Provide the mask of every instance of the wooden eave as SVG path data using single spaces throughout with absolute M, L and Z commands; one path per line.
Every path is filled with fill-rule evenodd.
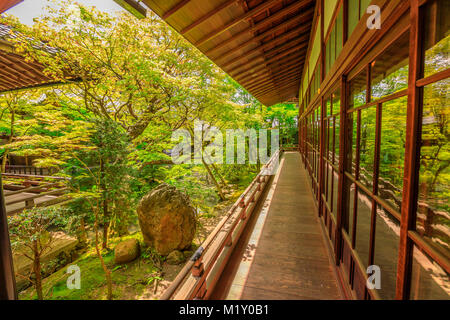
M 12 43 L 8 39 L 11 31 L 11 27 L 1 24 L 0 25 L 0 93 L 2 92 L 35 87 L 39 87 L 45 85 L 49 85 L 58 83 L 54 79 L 45 75 L 44 71 L 45 67 L 39 63 L 25 58 L 24 56 L 17 54 Z M 54 48 L 48 48 L 48 50 L 55 50 Z
M 269 106 L 278 103 L 298 98 L 300 79 L 303 70 L 315 12 L 316 0 L 168 0 L 164 1 L 152 0 L 143 0 L 146 5 L 232 77 L 262 103 Z
M 0 14 L 4 12 L 14 6 L 20 3 L 21 2 L 23 2 L 23 0 L 1 0 L 0 3 Z

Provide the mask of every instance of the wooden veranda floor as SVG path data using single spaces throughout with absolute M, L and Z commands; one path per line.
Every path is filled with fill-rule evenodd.
M 342 299 L 337 280 L 328 256 L 326 246 L 315 210 L 313 199 L 307 180 L 307 174 L 302 165 L 300 154 L 296 152 L 288 152 L 283 155 L 277 175 L 273 179 L 272 183 L 266 190 L 265 198 L 254 213 L 232 255 L 211 297 L 213 299 L 299 299 Z

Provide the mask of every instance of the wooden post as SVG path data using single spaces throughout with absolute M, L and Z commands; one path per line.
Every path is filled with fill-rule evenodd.
M 320 124 L 320 131 L 319 144 L 320 148 L 319 153 L 319 182 L 318 201 L 318 205 L 319 209 L 318 212 L 319 216 L 323 216 L 323 201 L 322 194 L 324 191 L 324 178 L 325 164 L 324 159 L 325 141 L 324 137 L 325 133 L 324 123 L 325 123 L 324 119 L 326 115 L 326 101 L 322 94 L 320 102 L 321 103 Z M 324 55 L 325 51 L 324 36 L 324 0 L 321 0 L 320 5 L 320 20 L 321 32 L 320 37 L 321 41 L 320 54 L 320 66 L 321 70 L 320 75 L 319 88 L 325 76 L 325 62 Z
M 344 181 L 345 177 L 344 170 L 345 172 L 347 158 L 346 153 L 346 140 L 347 126 L 346 124 L 348 100 L 347 79 L 345 75 L 343 75 L 340 82 L 341 88 L 341 99 L 340 118 L 339 147 L 339 152 L 338 193 L 337 206 L 336 221 L 335 244 L 335 262 L 338 266 L 341 256 L 342 235 L 343 215 L 345 211 L 347 204 L 344 200 Z
M 4 198 L 3 193 L 3 187 L 0 174 L 0 233 L 0 300 L 13 300 L 17 299 L 17 295 L 15 279 L 15 275 L 13 266 L 12 253 L 10 245 L 9 232 L 7 222 L 7 217 Z
M 413 247 L 411 241 L 408 237 L 408 230 L 415 230 L 418 188 L 418 175 L 420 155 L 421 126 L 422 110 L 422 89 L 416 86 L 417 81 L 423 72 L 423 56 L 422 47 L 423 43 L 422 38 L 423 33 L 422 22 L 422 17 L 419 6 L 419 0 L 410 0 L 410 19 L 409 70 L 409 78 L 406 134 L 404 172 L 402 201 L 399 251 L 397 268 L 396 291 L 396 299 L 409 299 L 411 266 L 412 262 L 412 251 Z

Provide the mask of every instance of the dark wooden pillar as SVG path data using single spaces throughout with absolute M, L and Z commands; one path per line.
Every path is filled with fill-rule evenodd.
M 324 159 L 324 148 L 325 150 L 324 139 L 325 132 L 324 123 L 324 118 L 326 115 L 326 103 L 323 94 L 320 98 L 320 106 L 321 104 L 320 113 L 319 152 L 319 179 L 318 202 L 318 215 L 321 216 L 323 215 L 323 200 L 322 195 L 324 191 L 324 171 L 325 166 Z M 324 0 L 320 0 L 320 31 L 321 29 L 320 36 L 320 61 L 318 65 L 321 69 L 320 75 L 319 88 L 322 83 L 324 79 L 325 74 L 324 65 L 324 25 Z
M 339 139 L 339 155 L 338 190 L 337 209 L 336 220 L 335 245 L 335 261 L 336 265 L 340 264 L 342 243 L 342 228 L 344 224 L 343 215 L 346 214 L 346 209 L 347 203 L 345 200 L 346 196 L 344 188 L 345 174 L 345 169 L 347 166 L 347 158 L 346 154 L 347 148 L 347 119 L 348 97 L 348 91 L 347 78 L 343 75 L 340 80 L 341 90 L 340 124 Z
M 421 116 L 422 88 L 416 87 L 416 82 L 421 76 L 423 68 L 422 63 L 422 19 L 419 6 L 419 0 L 410 0 L 410 23 L 409 78 L 406 137 L 403 190 L 401 215 L 400 238 L 396 285 L 396 299 L 408 299 L 409 297 L 412 254 L 412 243 L 408 236 L 408 230 L 415 230 L 418 188 L 418 175 L 420 152 Z
M 17 295 L 16 288 L 15 279 L 9 235 L 6 211 L 4 198 L 3 193 L 2 180 L 0 175 L 0 235 L 0 300 L 12 300 L 17 299 Z

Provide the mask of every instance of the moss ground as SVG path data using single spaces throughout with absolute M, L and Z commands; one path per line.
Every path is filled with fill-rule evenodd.
M 106 299 L 106 284 L 105 275 L 95 251 L 91 249 L 71 264 L 79 267 L 81 271 L 81 290 L 67 288 L 67 280 L 69 276 L 67 273 L 67 266 L 61 269 L 43 280 L 43 290 L 45 295 L 45 299 L 64 300 L 99 300 Z M 150 258 L 145 253 L 139 258 L 132 262 L 125 265 L 114 265 L 114 251 L 103 251 L 103 257 L 108 267 L 112 272 L 113 294 L 114 299 L 137 299 L 147 287 L 151 286 L 155 278 L 157 270 Z M 20 299 L 36 299 L 36 295 L 33 288 L 30 288 L 20 293 Z M 110 243 L 111 249 L 120 240 L 124 240 L 130 238 L 137 238 L 142 244 L 142 236 L 139 232 L 134 234 L 120 239 L 113 239 Z

